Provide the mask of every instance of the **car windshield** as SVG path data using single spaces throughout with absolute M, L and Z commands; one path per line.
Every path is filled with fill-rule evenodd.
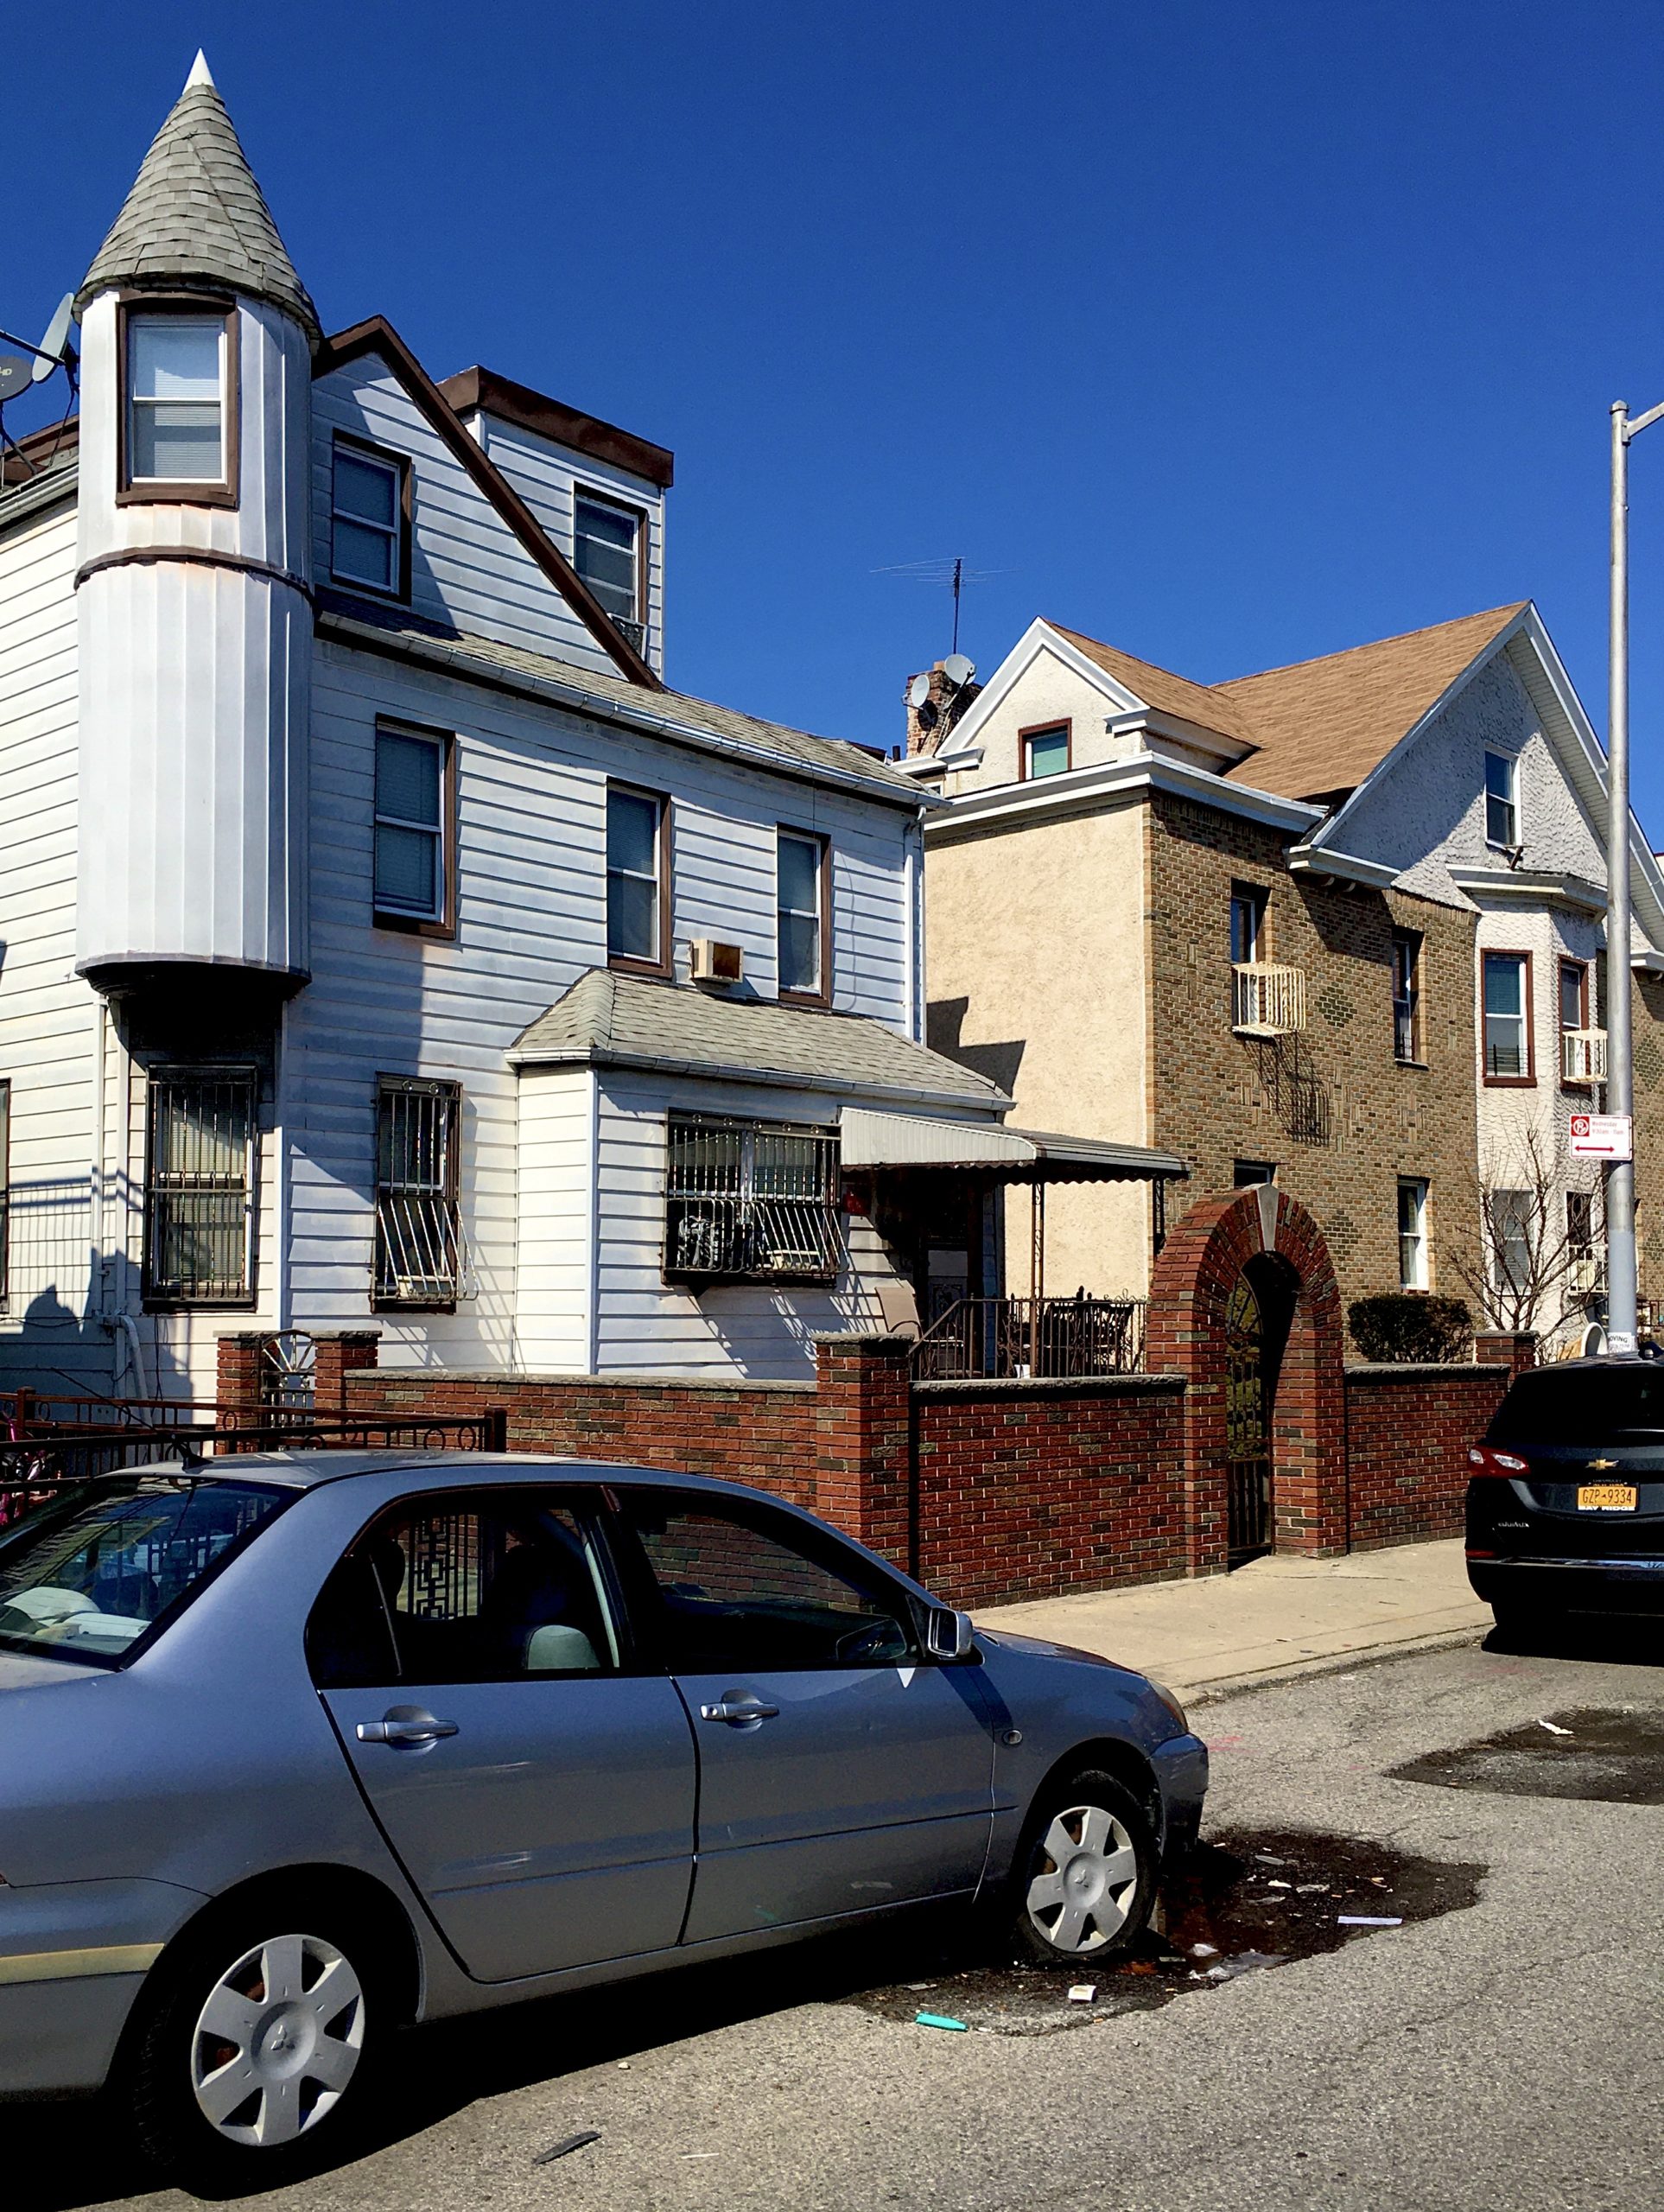
M 183 1603 L 232 1550 L 288 1503 L 291 1493 L 283 1489 L 191 1473 L 146 1471 L 81 1486 L 28 1514 L 0 1539 L 0 1648 L 48 1653 L 106 1665 L 115 1662 L 164 1615 Z
M 1522 1447 L 1588 1447 L 1625 1440 L 1664 1443 L 1664 1363 L 1569 1369 L 1551 1367 L 1525 1373 L 1515 1380 L 1491 1424 L 1487 1440 L 1500 1446 Z

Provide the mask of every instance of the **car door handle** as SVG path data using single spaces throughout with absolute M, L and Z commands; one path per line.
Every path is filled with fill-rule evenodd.
M 701 1718 L 708 1721 L 727 1723 L 732 1726 L 741 1726 L 778 1717 L 780 1708 L 752 1697 L 734 1698 L 700 1706 Z
M 397 1747 L 419 1747 L 459 1734 L 458 1724 L 436 1719 L 423 1712 L 395 1709 L 387 1713 L 382 1719 L 359 1723 L 355 1732 L 359 1740 L 366 1744 L 384 1744 Z

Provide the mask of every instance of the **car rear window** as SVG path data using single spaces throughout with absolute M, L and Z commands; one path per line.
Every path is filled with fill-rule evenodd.
M 1596 1445 L 1629 1440 L 1664 1441 L 1664 1363 L 1603 1368 L 1549 1368 L 1525 1373 L 1514 1382 L 1491 1424 L 1487 1441 L 1518 1447 Z
M 36 1509 L 0 1536 L 0 1646 L 113 1666 L 164 1617 L 181 1608 L 229 1555 L 292 1499 L 288 1489 L 188 1473 L 150 1471 L 86 1484 Z

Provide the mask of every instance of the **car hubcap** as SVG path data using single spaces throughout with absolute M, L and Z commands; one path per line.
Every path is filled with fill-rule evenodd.
M 1121 1932 L 1132 1909 L 1140 1874 L 1137 1856 L 1129 1832 L 1103 1808 L 1082 1806 L 1061 1812 L 1053 1818 L 1038 1848 L 1037 1869 L 1026 1891 L 1026 1908 L 1031 1923 L 1049 1944 L 1059 1951 L 1082 1955 L 1098 1949 Z
M 333 1945 L 309 1936 L 289 1935 L 270 1940 L 245 1953 L 218 1981 L 198 2018 L 192 2048 L 192 2081 L 197 2104 L 210 2124 L 225 2139 L 257 2148 L 289 2142 L 320 2121 L 345 2093 L 361 2058 L 365 2006 L 361 1985 L 348 1960 Z

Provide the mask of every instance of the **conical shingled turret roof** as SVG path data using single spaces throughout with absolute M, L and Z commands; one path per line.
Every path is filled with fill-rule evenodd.
M 271 302 L 297 319 L 314 340 L 321 334 L 315 310 L 289 257 L 206 62 L 200 54 L 186 86 L 156 135 L 120 212 L 77 293 L 78 311 L 93 295 L 115 286 L 232 289 Z

